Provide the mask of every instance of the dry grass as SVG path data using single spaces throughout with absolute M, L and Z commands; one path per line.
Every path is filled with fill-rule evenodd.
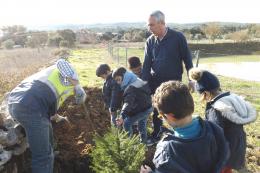
M 26 49 L 3 50 L 0 50 L 0 100 L 1 100 L 4 93 L 11 90 L 13 88 L 22 80 L 28 76 L 36 72 L 41 68 L 47 66 L 52 63 L 53 63 L 55 59 L 52 54 L 53 50 L 54 49 L 45 48 L 47 49 L 42 49 L 39 51 L 36 49 L 30 49 L 24 48 Z

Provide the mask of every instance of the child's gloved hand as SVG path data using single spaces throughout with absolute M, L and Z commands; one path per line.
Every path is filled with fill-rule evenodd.
M 75 94 L 76 104 L 81 104 L 85 103 L 87 96 L 84 90 L 80 85 L 76 85 L 75 88 Z

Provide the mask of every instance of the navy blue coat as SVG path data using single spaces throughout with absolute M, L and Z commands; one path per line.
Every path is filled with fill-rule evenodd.
M 202 127 L 201 132 L 199 136 L 192 139 L 183 139 L 175 136 L 174 133 L 167 133 L 165 137 L 157 144 L 157 146 L 153 161 L 156 168 L 154 172 L 159 173 L 220 173 L 223 168 L 226 164 L 227 160 L 229 156 L 229 149 L 223 133 L 223 130 L 218 126 L 213 123 L 200 119 L 200 123 Z
M 187 42 L 183 34 L 168 28 L 167 34 L 165 36 L 161 41 L 155 37 L 157 36 L 152 35 L 147 39 L 145 49 L 145 57 L 143 65 L 142 74 L 141 78 L 145 81 L 148 81 L 153 92 L 161 83 L 171 80 L 182 80 L 183 67 L 182 63 L 184 62 L 187 71 L 193 67 L 192 58 L 188 47 Z
M 230 93 L 226 91 L 226 93 L 221 94 L 214 99 L 206 105 L 206 119 L 215 123 L 219 125 L 224 130 L 224 134 L 226 138 L 229 143 L 231 154 L 228 162 L 227 165 L 228 166 L 234 169 L 239 169 L 244 167 L 245 165 L 246 144 L 246 135 L 243 128 L 243 124 L 237 124 L 231 121 L 222 114 L 224 113 L 216 109 L 213 105 L 220 99 L 226 97 L 230 97 Z
M 106 107 L 110 109 L 110 111 L 114 112 L 115 111 L 120 108 L 122 100 L 122 92 L 120 87 L 112 77 L 112 72 L 107 78 L 104 83 L 103 86 L 103 96 Z
M 137 114 L 138 113 L 143 112 L 152 107 L 151 94 L 151 92 L 148 83 L 146 83 L 140 87 L 132 86 L 134 85 L 129 85 L 125 90 L 123 96 L 124 103 L 122 108 L 121 113 L 124 119 L 124 116 L 133 116 Z

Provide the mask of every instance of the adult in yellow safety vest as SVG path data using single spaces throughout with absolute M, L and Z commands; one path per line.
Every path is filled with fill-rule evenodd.
M 84 103 L 86 98 L 86 94 L 82 87 L 80 86 L 77 73 L 69 63 L 65 59 L 61 59 L 56 62 L 56 64 L 45 69 L 25 79 L 16 87 L 12 90 L 8 99 L 9 112 L 11 116 L 21 124 L 25 129 L 29 145 L 32 155 L 32 173 L 53 173 L 53 164 L 54 160 L 52 140 L 53 134 L 52 126 L 49 118 L 54 115 L 60 107 L 69 96 L 75 95 L 76 103 L 79 104 Z

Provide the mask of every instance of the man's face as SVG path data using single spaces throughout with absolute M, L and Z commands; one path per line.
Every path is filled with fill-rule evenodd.
M 117 84 L 121 85 L 123 80 L 122 76 L 117 76 L 116 75 L 115 80 L 117 83 Z
M 133 68 L 130 69 L 132 72 L 138 76 L 142 75 L 141 74 L 142 67 L 140 64 L 140 66 Z
M 159 36 L 157 35 L 160 34 L 161 29 L 161 25 L 163 24 L 157 22 L 155 18 L 156 17 L 150 16 L 148 20 L 148 25 L 147 23 L 148 27 L 148 30 L 154 34 L 155 36 Z

